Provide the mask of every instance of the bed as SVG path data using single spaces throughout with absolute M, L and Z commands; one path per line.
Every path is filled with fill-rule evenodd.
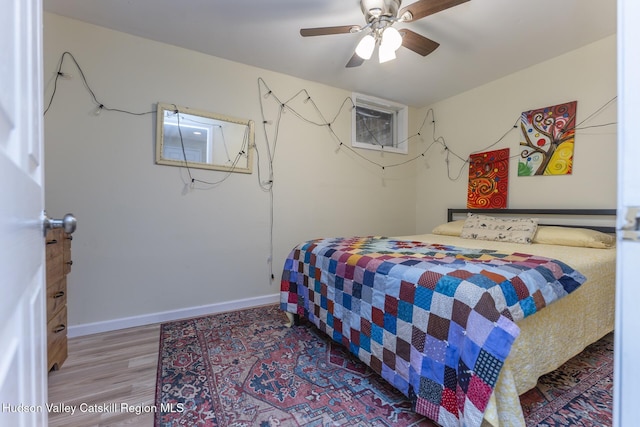
M 447 221 L 428 234 L 387 238 L 371 236 L 342 239 L 316 239 L 293 248 L 285 264 L 281 287 L 281 308 L 288 313 L 304 316 L 413 400 L 416 411 L 444 426 L 468 425 L 523 426 L 524 420 L 518 396 L 536 385 L 539 376 L 552 371 L 612 330 L 614 322 L 615 265 L 614 210 L 482 210 L 448 209 Z M 505 223 L 514 235 L 504 232 Z

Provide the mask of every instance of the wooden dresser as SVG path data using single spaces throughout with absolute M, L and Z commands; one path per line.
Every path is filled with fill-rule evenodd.
M 48 347 L 47 365 L 49 371 L 59 369 L 67 357 L 67 287 L 66 276 L 70 272 L 72 263 L 70 256 L 72 236 L 66 233 L 60 228 L 48 230 L 46 237 L 46 277 L 47 299 L 46 307 L 47 313 L 47 337 Z

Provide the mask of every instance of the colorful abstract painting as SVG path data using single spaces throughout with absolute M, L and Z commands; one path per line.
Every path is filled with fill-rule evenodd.
M 468 192 L 467 203 L 467 208 L 507 208 L 507 202 L 508 182 L 509 148 L 504 149 L 474 154 L 470 155 Z
M 522 113 L 520 126 L 522 131 L 521 150 L 518 167 L 518 176 L 551 175 L 566 175 L 572 173 L 576 120 L 577 100 L 563 104 L 528 111 Z

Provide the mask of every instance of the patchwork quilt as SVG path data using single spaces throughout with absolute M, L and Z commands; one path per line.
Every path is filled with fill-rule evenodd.
M 414 402 L 416 411 L 444 426 L 479 426 L 504 362 L 519 331 L 516 322 L 578 288 L 587 278 L 561 261 L 522 253 L 501 254 L 491 250 L 472 249 L 377 237 L 315 239 L 297 246 L 286 259 L 281 280 L 281 309 L 306 317 L 322 331 L 344 346 Z

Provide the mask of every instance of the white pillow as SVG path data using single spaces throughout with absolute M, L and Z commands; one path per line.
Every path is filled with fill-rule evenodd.
M 532 243 L 537 228 L 538 222 L 538 218 L 507 218 L 486 216 L 472 213 L 468 213 L 460 237 L 468 239 L 499 241 L 528 244 Z

